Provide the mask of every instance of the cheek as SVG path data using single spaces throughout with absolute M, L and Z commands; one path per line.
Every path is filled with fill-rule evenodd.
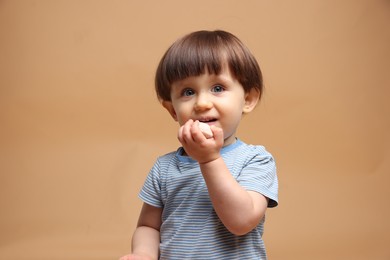
M 186 108 L 182 106 L 178 107 L 175 107 L 176 115 L 177 120 L 180 125 L 182 125 L 186 123 L 190 117 L 191 113 L 186 110 Z
M 226 115 L 230 115 L 232 117 L 236 117 L 242 115 L 243 112 L 244 102 L 231 101 L 226 103 L 230 105 L 224 107 L 224 112 Z
M 243 112 L 242 106 L 236 105 L 237 106 L 232 106 L 228 109 L 224 110 L 224 118 L 228 121 L 225 121 L 225 123 L 234 128 L 239 124 L 242 118 Z

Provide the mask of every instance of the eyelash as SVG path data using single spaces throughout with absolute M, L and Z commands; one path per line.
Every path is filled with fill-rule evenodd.
M 213 92 L 219 93 L 224 91 L 226 89 L 221 85 L 214 85 L 211 90 Z M 194 90 L 190 88 L 187 88 L 182 91 L 182 96 L 190 96 L 194 94 L 195 92 Z
M 182 92 L 182 96 L 190 96 L 194 94 L 194 90 L 190 89 L 186 88 L 188 89 L 184 89 Z M 188 92 L 191 92 L 191 94 L 188 94 Z
M 215 92 L 221 92 L 225 90 L 225 88 L 221 85 L 215 85 L 214 87 L 213 85 L 212 91 Z M 214 91 L 218 88 L 220 91 Z

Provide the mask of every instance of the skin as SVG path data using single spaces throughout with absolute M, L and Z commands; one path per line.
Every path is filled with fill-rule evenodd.
M 219 75 L 205 73 L 199 76 L 190 77 L 172 84 L 171 101 L 163 101 L 162 104 L 167 110 L 175 121 L 179 122 L 178 138 L 182 145 L 186 154 L 198 162 L 204 179 L 206 183 L 211 201 L 218 216 L 227 229 L 235 235 L 243 235 L 255 228 L 264 216 L 268 203 L 268 199 L 259 193 L 243 189 L 233 177 L 223 161 L 220 152 L 221 148 L 236 142 L 236 132 L 243 115 L 252 111 L 258 102 L 260 94 L 255 88 L 246 93 L 241 85 L 232 75 L 226 67 Z M 122 257 L 120 260 L 145 260 L 158 259 L 159 251 L 159 231 L 161 224 L 161 217 L 162 209 L 151 206 L 145 203 L 142 208 L 137 227 L 133 237 L 133 254 Z M 214 136 L 208 139 L 203 135 L 199 128 L 199 121 L 209 124 Z

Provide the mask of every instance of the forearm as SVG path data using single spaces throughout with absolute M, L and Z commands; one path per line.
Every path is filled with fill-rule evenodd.
M 231 174 L 222 158 L 215 159 L 217 160 L 206 163 L 200 165 L 202 173 L 206 183 L 211 201 L 217 214 L 227 229 L 231 232 L 237 235 L 242 235 L 247 233 L 253 229 L 259 222 L 264 215 L 266 207 L 266 200 L 262 195 L 247 191 L 242 187 L 238 183 Z
M 157 230 L 153 228 L 145 226 L 138 226 L 135 231 L 133 235 L 132 244 L 132 253 L 137 255 L 144 256 L 148 258 L 157 260 L 158 258 L 159 252 L 160 236 L 160 232 Z

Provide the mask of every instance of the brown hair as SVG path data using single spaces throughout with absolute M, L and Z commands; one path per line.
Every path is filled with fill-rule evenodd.
M 245 92 L 249 92 L 252 88 L 256 88 L 261 95 L 263 88 L 263 82 L 261 70 L 256 60 L 247 47 L 234 35 L 225 31 L 218 30 L 214 31 L 199 31 L 191 33 L 179 39 L 171 45 L 162 58 L 157 69 L 155 79 L 155 88 L 158 98 L 163 101 L 171 101 L 171 84 L 176 81 L 184 79 L 191 76 L 198 76 L 206 72 L 213 74 L 219 74 L 223 68 L 223 64 L 226 63 L 234 77 L 238 80 L 243 87 Z

